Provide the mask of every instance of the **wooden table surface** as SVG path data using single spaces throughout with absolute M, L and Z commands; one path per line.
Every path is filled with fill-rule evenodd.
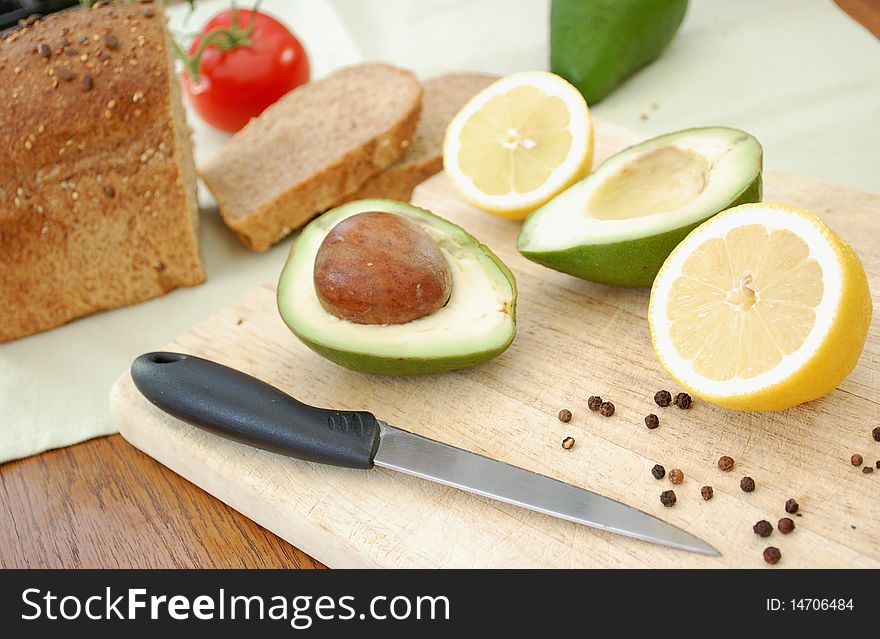
M 264 568 L 317 568 L 321 564 L 129 445 L 120 435 L 112 435 L 6 464 L 0 468 L 0 538 L 4 539 L 0 559 L 1 567 Z
M 864 26 L 876 36 L 880 39 L 880 1 L 876 0 L 836 0 L 836 3 L 853 18 Z
M 0 466 L 0 539 L 4 539 L 0 559 L 0 567 L 102 567 L 167 568 L 193 567 L 212 568 L 324 568 L 321 564 L 129 445 L 117 434 L 16 461 Z M 880 0 L 836 0 L 839 6 L 880 38 Z

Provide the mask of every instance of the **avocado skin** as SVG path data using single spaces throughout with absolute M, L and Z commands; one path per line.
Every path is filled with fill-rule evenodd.
M 496 357 L 506 350 L 513 340 L 513 334 L 507 343 L 495 349 L 454 357 L 434 358 L 430 359 L 381 357 L 367 354 L 348 352 L 329 348 L 311 341 L 301 335 L 296 335 L 304 344 L 323 357 L 341 366 L 357 372 L 389 376 L 418 376 L 451 371 L 481 364 Z
M 491 360 L 505 351 L 514 341 L 516 334 L 516 305 L 518 297 L 518 291 L 515 277 L 505 263 L 487 246 L 450 221 L 443 219 L 445 223 L 459 229 L 469 237 L 473 242 L 499 269 L 511 287 L 512 297 L 508 311 L 513 324 L 513 330 L 508 340 L 496 348 L 453 356 L 428 358 L 408 357 L 397 358 L 359 352 L 353 352 L 330 347 L 309 338 L 300 331 L 295 330 L 294 325 L 287 318 L 290 301 L 286 299 L 284 280 L 292 258 L 292 252 L 283 270 L 276 294 L 276 303 L 283 321 L 302 343 L 321 356 L 337 364 L 353 371 L 377 375 L 394 376 L 417 376 L 450 371 L 475 366 Z M 436 214 L 420 207 L 405 203 L 409 207 L 419 210 L 423 215 L 438 218 Z M 375 203 L 382 200 L 370 200 Z
M 628 77 L 656 58 L 672 40 L 684 18 L 689 3 L 684 0 L 553 0 L 551 6 L 550 31 L 551 70 L 571 82 L 582 94 L 590 105 L 599 102 Z
M 555 252 L 534 252 L 520 251 L 522 255 L 530 260 L 555 270 L 595 282 L 631 288 L 650 287 L 664 262 L 673 249 L 695 228 L 711 217 L 720 212 L 719 210 L 692 224 L 650 237 L 609 244 L 587 244 Z M 746 203 L 760 202 L 762 197 L 762 175 L 760 171 L 753 182 L 726 206 L 722 210 Z

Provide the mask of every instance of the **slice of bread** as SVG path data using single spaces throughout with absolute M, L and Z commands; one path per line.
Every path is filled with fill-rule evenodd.
M 387 198 L 408 201 L 416 185 L 442 170 L 442 146 L 446 128 L 451 120 L 471 97 L 496 80 L 497 76 L 474 73 L 457 73 L 436 77 L 423 83 L 422 113 L 413 140 L 402 157 L 387 169 L 364 184 L 360 189 L 337 204 L 358 199 Z
M 57 13 L 5 34 L 0 41 L 0 343 L 35 333 L 100 310 L 132 304 L 205 281 L 198 251 L 195 167 L 162 7 L 158 4 L 113 4 L 90 9 L 76 8 Z
M 331 207 L 398 159 L 412 138 L 419 118 L 422 89 L 412 72 L 381 64 L 363 64 L 342 69 L 321 80 L 299 87 L 282 98 L 234 135 L 228 145 L 206 164 L 201 175 L 217 201 L 224 220 L 251 249 L 262 252 L 318 214 Z

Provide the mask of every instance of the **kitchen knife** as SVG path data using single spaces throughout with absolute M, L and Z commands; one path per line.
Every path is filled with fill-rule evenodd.
M 136 386 L 151 403 L 177 418 L 218 435 L 243 443 L 306 461 L 359 469 L 370 469 L 376 466 L 392 469 L 511 504 L 614 533 L 706 555 L 720 555 L 716 549 L 687 532 L 620 502 L 551 478 L 411 433 L 378 420 L 369 412 L 326 409 L 306 405 L 266 383 L 231 368 L 190 355 L 166 352 L 145 353 L 134 361 L 130 372 Z

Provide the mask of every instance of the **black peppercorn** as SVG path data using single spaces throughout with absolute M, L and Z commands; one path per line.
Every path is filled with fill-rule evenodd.
M 753 532 L 759 536 L 764 538 L 768 537 L 772 533 L 773 529 L 772 523 L 771 525 L 769 521 L 763 520 L 759 520 L 753 527 Z
M 85 74 L 82 79 L 82 88 L 84 92 L 88 92 L 93 88 L 94 84 L 93 77 L 89 74 Z
M 754 491 L 756 486 L 753 478 L 747 476 L 742 478 L 740 485 L 741 489 L 745 492 L 750 493 Z
M 674 490 L 668 490 L 662 492 L 660 496 L 660 501 L 663 506 L 668 507 L 673 506 L 676 502 L 676 496 Z
M 574 445 L 575 444 L 575 440 L 573 437 L 569 436 L 565 437 L 561 444 L 563 448 L 567 450 L 571 449 Z
M 870 466 L 864 466 L 862 470 L 863 473 L 868 474 L 873 473 L 874 469 L 874 467 Z
M 103 188 L 105 194 L 110 198 L 114 198 L 116 193 L 114 187 L 108 185 Z
M 572 413 L 566 409 L 562 409 L 558 414 L 558 418 L 561 422 L 566 423 L 570 422 L 572 418 Z
M 779 549 L 775 547 L 767 547 L 763 552 L 763 557 L 765 561 L 769 564 L 776 564 L 781 558 L 781 553 Z
M 600 414 L 606 417 L 609 417 L 613 415 L 615 411 L 615 408 L 613 403 L 605 401 L 601 403 L 599 410 Z
M 648 429 L 656 429 L 659 425 L 659 418 L 654 414 L 650 414 L 644 418 L 645 424 Z
M 862 455 L 858 454 L 853 454 L 850 461 L 853 466 L 858 466 L 862 465 L 863 461 L 863 459 Z
M 876 468 L 880 469 L 880 460 L 877 460 L 875 464 Z
M 48 45 L 44 43 L 40 43 L 37 47 L 37 51 L 39 55 L 43 58 L 49 58 L 51 55 L 51 49 Z
M 655 464 L 652 469 L 651 472 L 654 478 L 658 480 L 662 479 L 666 473 L 665 468 L 659 464 Z
M 714 491 L 712 487 L 707 485 L 701 488 L 701 495 L 703 500 L 707 501 L 712 499 L 714 495 Z
M 661 407 L 667 407 L 671 404 L 672 398 L 671 394 L 666 390 L 658 390 L 654 396 L 654 400 L 657 405 Z
M 690 395 L 682 392 L 677 394 L 674 399 L 673 402 L 678 408 L 683 409 L 688 409 L 692 407 L 693 401 Z
M 679 469 L 674 469 L 669 472 L 669 481 L 674 484 L 677 485 L 681 484 L 684 480 L 684 473 Z
M 795 529 L 795 525 L 792 519 L 786 517 L 779 519 L 777 526 L 780 533 L 787 535 Z
M 107 48 L 111 50 L 115 50 L 118 49 L 119 45 L 118 39 L 112 34 L 106 34 L 104 37 L 104 42 Z
M 786 500 L 784 508 L 787 513 L 794 514 L 798 512 L 799 508 L 799 504 L 794 498 Z
M 880 427 L 875 427 L 872 431 L 872 436 L 874 440 L 880 442 Z
M 719 469 L 725 472 L 730 472 L 733 468 L 735 464 L 735 460 L 727 455 L 720 457 L 717 464 Z
M 596 412 L 599 411 L 602 404 L 603 403 L 601 397 L 597 396 L 591 396 L 588 400 L 588 408 L 592 411 Z

